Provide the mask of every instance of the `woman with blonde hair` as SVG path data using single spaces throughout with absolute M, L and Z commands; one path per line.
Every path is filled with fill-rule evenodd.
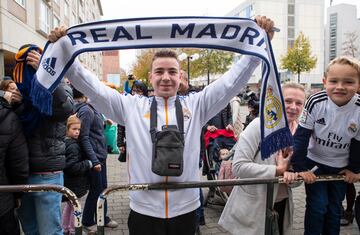
M 241 178 L 270 178 L 283 176 L 285 182 L 290 183 L 297 178 L 297 174 L 289 171 L 289 165 L 291 153 L 283 151 L 278 152 L 266 159 L 262 160 L 259 148 L 261 139 L 260 128 L 260 118 L 255 118 L 241 134 L 235 151 L 232 168 L 234 176 Z M 220 225 L 233 234 L 242 234 L 253 235 L 264 234 L 265 230 L 266 200 L 266 184 L 258 184 L 256 185 L 249 185 L 235 186 L 225 207 L 219 221 Z M 293 206 L 291 188 L 284 184 L 275 185 L 274 196 L 274 210 L 279 214 L 278 225 L 280 234 L 291 234 L 293 213 Z M 297 127 L 298 119 L 302 111 L 305 100 L 305 91 L 302 85 L 294 83 L 287 83 L 282 86 L 283 95 L 285 103 L 285 109 L 290 130 L 294 134 Z

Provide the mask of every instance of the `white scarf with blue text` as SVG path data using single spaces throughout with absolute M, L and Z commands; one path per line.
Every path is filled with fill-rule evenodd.
M 81 24 L 68 29 L 67 35 L 61 38 L 55 43 L 47 43 L 44 50 L 36 76 L 32 85 L 31 96 L 34 106 L 39 109 L 42 114 L 51 115 L 52 111 L 51 105 L 52 101 L 51 95 L 76 57 L 83 52 L 122 49 L 157 48 L 207 48 L 225 50 L 259 57 L 262 61 L 262 77 L 261 110 L 260 114 L 261 122 L 261 151 L 263 160 L 273 153 L 281 149 L 292 145 L 292 138 L 287 124 L 282 94 L 276 65 L 270 42 L 265 31 L 260 28 L 252 19 L 217 17 L 159 17 L 157 18 L 144 18 L 112 20 Z

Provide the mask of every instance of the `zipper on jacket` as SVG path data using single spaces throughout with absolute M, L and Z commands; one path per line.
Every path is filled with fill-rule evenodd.
M 168 98 L 164 98 L 165 117 L 165 125 L 168 126 Z M 168 209 L 169 211 L 168 204 L 168 191 L 169 190 L 165 189 L 165 217 L 168 218 Z M 166 176 L 165 179 L 165 183 L 169 182 L 168 181 L 168 176 Z

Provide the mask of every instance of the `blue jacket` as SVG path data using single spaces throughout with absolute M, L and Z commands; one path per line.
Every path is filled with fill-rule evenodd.
M 100 113 L 97 112 L 93 107 L 86 103 L 79 103 L 75 105 L 75 112 L 77 113 L 77 117 L 81 120 L 81 129 L 79 139 L 80 145 L 86 158 L 90 160 L 94 166 L 101 163 L 106 159 L 107 155 L 107 149 L 106 142 L 104 134 L 104 125 L 103 120 Z

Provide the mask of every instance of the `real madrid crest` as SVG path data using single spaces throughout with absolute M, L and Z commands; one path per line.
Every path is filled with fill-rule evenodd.
M 186 120 L 190 120 L 192 115 L 191 114 L 190 110 L 186 108 L 183 108 L 183 113 L 185 122 Z
M 349 131 L 355 133 L 357 130 L 358 129 L 356 123 L 351 123 L 348 128 Z
M 264 111 L 265 123 L 265 127 L 269 129 L 271 129 L 278 125 L 278 124 L 282 118 L 282 108 L 281 103 L 278 98 L 273 95 L 273 89 L 270 85 L 267 89 L 265 100 L 265 107 Z

